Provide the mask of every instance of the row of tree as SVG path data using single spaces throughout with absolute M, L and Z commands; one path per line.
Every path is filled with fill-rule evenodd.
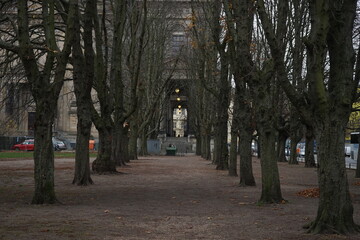
M 312 233 L 333 232 L 338 233 L 359 232 L 360 228 L 353 221 L 353 206 L 350 197 L 344 159 L 345 133 L 353 104 L 358 98 L 357 88 L 359 83 L 360 55 L 354 51 L 358 28 L 354 28 L 357 12 L 357 0 L 335 1 L 305 1 L 301 0 L 257 1 L 248 0 L 242 1 L 225 0 L 221 1 L 200 1 L 192 0 L 193 10 L 189 30 L 194 54 L 191 59 L 190 72 L 199 82 L 193 93 L 193 111 L 196 116 L 194 124 L 197 128 L 198 153 L 208 159 L 210 155 L 210 135 L 214 135 L 214 162 L 218 169 L 229 169 L 229 175 L 237 175 L 236 159 L 237 137 L 239 137 L 240 165 L 240 185 L 255 185 L 251 163 L 251 141 L 256 130 L 261 151 L 262 183 L 262 191 L 260 202 L 277 203 L 284 201 L 281 192 L 277 160 L 285 161 L 284 149 L 286 139 L 291 136 L 291 152 L 290 163 L 296 163 L 296 144 L 302 137 L 306 137 L 307 167 L 315 166 L 314 155 L 314 139 L 316 139 L 320 197 L 317 218 L 307 226 Z M 226 136 L 230 95 L 233 94 L 233 105 L 230 154 L 228 159 L 227 140 Z M 205 91 L 212 93 L 210 98 Z
M 355 232 L 360 230 L 353 220 L 353 207 L 351 201 L 344 162 L 344 134 L 353 103 L 357 98 L 360 64 L 354 51 L 354 25 L 357 4 L 356 0 L 335 1 L 325 0 L 314 1 L 296 0 L 260 1 L 244 0 L 201 1 L 191 0 L 192 14 L 187 20 L 190 43 L 187 68 L 188 78 L 196 80 L 190 89 L 190 110 L 197 140 L 197 153 L 208 159 L 211 155 L 210 140 L 214 138 L 214 163 L 218 169 L 229 169 L 230 175 L 237 175 L 236 157 L 237 139 L 239 135 L 240 163 L 240 185 L 255 185 L 251 162 L 251 143 L 254 131 L 258 133 L 261 152 L 262 180 L 262 192 L 260 201 L 266 203 L 278 203 L 284 201 L 281 192 L 277 161 L 283 149 L 286 134 L 290 133 L 293 145 L 301 134 L 298 130 L 300 122 L 306 129 L 306 136 L 310 143 L 316 137 L 318 149 L 320 200 L 317 218 L 309 226 L 309 232 Z M 170 2 L 124 0 L 120 1 L 73 0 L 17 1 L 1 1 L 0 40 L 1 55 L 4 60 L 2 71 L 9 74 L 16 68 L 26 76 L 36 106 L 35 139 L 37 146 L 34 153 L 35 169 L 35 189 L 33 203 L 38 204 L 56 202 L 54 183 L 54 158 L 51 140 L 58 99 L 64 80 L 73 80 L 76 98 L 78 122 L 74 184 L 83 185 L 91 184 L 88 144 L 92 122 L 98 130 L 100 144 L 97 157 L 92 166 L 93 171 L 97 173 L 115 172 L 117 165 L 125 165 L 128 160 L 137 158 L 137 139 L 141 137 L 143 143 L 151 135 L 155 135 L 161 118 L 167 89 L 171 89 L 170 80 L 179 59 L 170 54 L 170 33 L 179 26 L 169 19 L 176 19 Z M 231 131 L 232 139 L 229 157 L 227 142 L 228 110 L 232 98 L 233 104 Z M 70 79 L 67 75 L 69 68 L 72 74 Z M 147 144 L 142 144 L 145 153 Z
M 176 12 L 169 3 L 150 2 L 150 8 L 147 1 L 115 1 L 77 0 L 59 1 L 1 1 L 0 38 L 2 80 L 8 79 L 14 83 L 14 71 L 19 72 L 25 75 L 29 87 L 36 107 L 35 134 L 36 147 L 34 152 L 35 170 L 35 193 L 32 201 L 34 204 L 53 203 L 57 201 L 54 188 L 54 157 L 52 143 L 53 127 L 59 96 L 65 81 L 72 81 L 77 107 L 77 128 L 75 173 L 73 183 L 80 185 L 91 184 L 88 144 L 93 123 L 99 133 L 99 143 L 98 156 L 91 166 L 95 173 L 107 173 L 116 172 L 116 166 L 124 165 L 131 159 L 137 159 L 137 139 L 141 137 L 144 143 L 149 136 L 157 136 L 159 122 L 163 115 L 163 105 L 174 69 L 178 61 L 176 56 L 169 53 L 171 33 L 176 27 L 175 21 L 164 20 L 171 14 L 175 16 Z M 146 145 L 142 145 L 142 152 L 146 154 Z

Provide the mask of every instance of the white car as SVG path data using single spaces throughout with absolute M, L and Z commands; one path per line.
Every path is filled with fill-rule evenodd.
M 55 151 L 66 150 L 67 148 L 66 144 L 64 142 L 53 137 L 52 139 L 53 145 Z

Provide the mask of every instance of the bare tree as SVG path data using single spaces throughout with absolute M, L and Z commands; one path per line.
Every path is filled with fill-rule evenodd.
M 34 204 L 53 203 L 57 201 L 55 194 L 54 183 L 54 158 L 52 140 L 52 128 L 57 107 L 57 102 L 60 91 L 61 90 L 74 36 L 74 22 L 75 10 L 78 3 L 76 0 L 71 0 L 66 8 L 59 1 L 42 1 L 41 3 L 29 1 L 17 1 L 13 7 L 17 12 L 17 17 L 16 22 L 8 23 L 14 27 L 9 34 L 16 38 L 9 41 L 0 40 L 0 47 L 16 53 L 19 57 L 23 66 L 27 80 L 30 86 L 31 92 L 36 105 L 35 130 L 35 139 L 36 145 L 34 153 L 35 170 L 35 191 L 32 202 Z M 57 17 L 59 8 L 64 9 L 68 15 L 66 24 L 58 25 Z M 64 42 L 58 41 L 59 31 L 58 29 L 62 29 L 66 32 L 60 32 L 63 36 Z
M 265 4 L 262 0 L 257 2 L 258 11 L 271 51 L 279 82 L 294 106 L 298 109 L 303 119 L 308 125 L 313 126 L 316 133 L 319 149 L 318 153 L 320 198 L 317 217 L 309 226 L 309 232 L 318 233 L 330 232 L 337 233 L 360 232 L 359 226 L 353 222 L 353 207 L 350 195 L 344 161 L 344 134 L 351 110 L 352 104 L 356 98 L 356 93 L 359 81 L 359 74 L 354 76 L 354 72 L 358 73 L 358 69 L 355 69 L 355 55 L 353 41 L 353 26 L 356 13 L 357 1 L 353 0 L 337 1 L 322 0 L 309 2 L 311 25 L 311 31 L 305 42 L 307 49 L 307 56 L 308 62 L 306 79 L 309 84 L 308 98 L 305 99 L 304 95 L 298 92 L 290 82 L 286 73 L 283 55 L 284 50 L 279 43 L 279 39 L 275 35 L 273 25 L 265 8 Z M 325 78 L 324 69 L 324 60 L 328 55 L 329 61 L 329 76 Z M 286 5 L 287 1 L 282 2 Z

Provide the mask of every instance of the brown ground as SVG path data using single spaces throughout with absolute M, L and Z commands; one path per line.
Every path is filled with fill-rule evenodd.
M 45 239 L 85 239 L 186 239 L 269 239 L 360 239 L 360 235 L 347 236 L 327 235 L 311 235 L 304 233 L 302 226 L 315 218 L 318 198 L 307 198 L 297 195 L 299 191 L 316 187 L 317 178 L 315 169 L 305 169 L 303 165 L 291 166 L 286 163 L 279 163 L 283 197 L 290 203 L 277 205 L 257 205 L 256 201 L 260 198 L 261 189 L 259 160 L 254 158 L 254 172 L 258 187 L 238 187 L 238 178 L 229 177 L 225 171 L 216 171 L 209 162 L 194 156 L 184 156 L 182 157 L 149 157 L 134 161 L 126 168 L 118 169 L 125 174 L 107 175 L 93 175 L 94 185 L 87 187 L 80 187 L 71 185 L 74 162 L 69 159 L 56 159 L 56 194 L 62 204 L 38 206 L 30 205 L 33 189 L 32 160 L 0 160 L 0 239 Z M 349 171 L 350 186 L 355 210 L 354 215 L 355 222 L 360 223 L 360 186 L 356 185 L 360 180 L 354 178 L 354 171 Z

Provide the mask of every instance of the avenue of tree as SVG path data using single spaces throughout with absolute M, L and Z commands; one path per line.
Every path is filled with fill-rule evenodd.
M 172 1 L 130 0 L 64 0 L 24 1 L 2 0 L 0 4 L 0 86 L 11 85 L 14 73 L 27 83 L 36 107 L 34 167 L 35 189 L 32 204 L 57 203 L 54 185 L 54 158 L 52 142 L 53 128 L 59 96 L 65 81 L 72 81 L 77 105 L 77 130 L 74 184 L 85 186 L 93 183 L 90 173 L 116 173 L 116 166 L 123 166 L 138 156 L 147 154 L 146 140 L 157 138 L 168 102 L 168 97 L 174 89 L 172 78 L 178 69 L 185 69 L 189 87 L 189 111 L 197 143 L 196 154 L 212 161 L 218 170 L 228 170 L 230 176 L 239 176 L 239 186 L 252 186 L 256 185 L 252 170 L 252 140 L 258 141 L 262 173 L 261 203 L 284 203 L 277 162 L 286 161 L 285 152 L 286 139 L 291 139 L 289 164 L 297 164 L 296 145 L 303 137 L 306 141 L 305 167 L 315 167 L 314 144 L 316 139 L 320 199 L 316 219 L 307 226 L 310 233 L 360 233 L 360 228 L 353 220 L 353 207 L 349 191 L 344 159 L 345 135 L 354 103 L 358 101 L 358 88 L 360 77 L 360 54 L 357 17 L 358 17 L 357 0 L 281 0 L 233 1 L 192 0 L 187 3 L 191 11 L 185 15 L 182 9 L 174 9 Z M 90 165 L 88 145 L 92 123 L 97 128 L 100 143 L 96 160 Z M 171 33 L 185 30 L 186 38 L 179 49 L 174 50 Z M 231 142 L 228 148 L 228 129 L 230 125 Z M 240 166 L 236 166 L 238 153 L 240 157 Z M 359 160 L 356 176 L 360 177 Z M 176 15 L 184 17 L 179 24 Z M 212 139 L 214 143 L 213 153 L 211 147 Z M 138 138 L 141 143 L 138 150 Z

